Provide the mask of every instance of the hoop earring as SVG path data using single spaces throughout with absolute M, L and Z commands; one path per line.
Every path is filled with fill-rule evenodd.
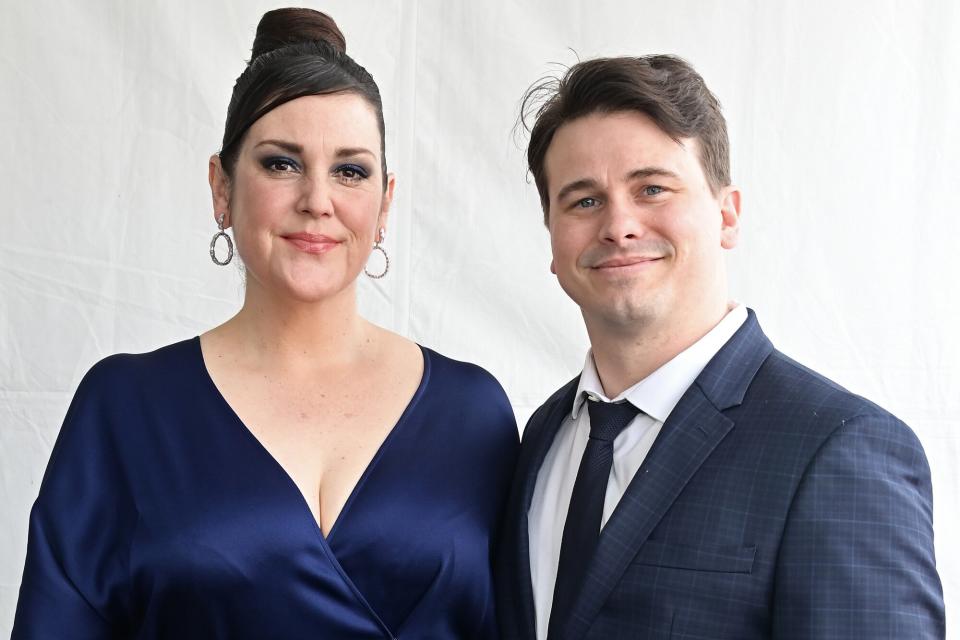
M 385 263 L 384 269 L 381 273 L 377 274 L 370 273 L 365 266 L 364 273 L 369 277 L 375 279 L 383 278 L 389 272 L 390 262 L 389 257 L 386 251 L 381 245 L 385 237 L 385 229 L 381 228 L 379 231 L 378 237 L 373 246 L 373 251 L 380 251 L 384 257 Z
M 231 262 L 234 252 L 234 248 L 232 240 L 229 235 L 225 233 L 223 223 L 224 225 L 225 214 L 220 214 L 218 221 L 218 226 L 219 230 L 213 237 L 209 246 L 209 253 L 212 261 L 219 266 L 225 266 Z M 216 243 L 220 237 L 225 238 L 227 245 L 227 256 L 223 261 L 219 260 L 216 255 Z

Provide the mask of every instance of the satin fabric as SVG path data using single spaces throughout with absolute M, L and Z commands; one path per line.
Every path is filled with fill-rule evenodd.
M 512 412 L 501 386 L 484 370 L 423 349 L 424 374 L 417 392 L 354 489 L 331 531 L 325 539 L 297 486 L 233 412 L 207 375 L 197 337 L 147 354 L 111 356 L 94 367 L 81 382 L 55 446 L 31 517 L 28 550 L 12 639 L 67 638 L 205 639 L 218 638 L 495 638 L 496 626 L 490 567 L 492 540 L 514 465 L 519 440 Z

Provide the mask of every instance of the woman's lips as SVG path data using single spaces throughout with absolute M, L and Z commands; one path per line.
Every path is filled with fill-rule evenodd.
M 299 250 L 307 253 L 316 254 L 322 254 L 336 247 L 340 242 L 325 235 L 301 232 L 282 236 L 286 240 L 292 244 Z

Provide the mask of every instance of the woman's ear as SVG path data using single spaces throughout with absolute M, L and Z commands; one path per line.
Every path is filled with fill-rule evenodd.
M 383 196 L 375 234 L 379 234 L 379 229 L 386 229 L 391 205 L 394 196 L 395 180 L 395 175 L 392 173 L 388 173 L 386 187 Z
M 231 226 L 230 203 L 230 186 L 229 179 L 223 168 L 219 154 L 213 154 L 210 158 L 208 166 L 208 179 L 211 191 L 213 210 L 213 217 L 216 222 L 222 214 L 224 217 L 224 228 Z

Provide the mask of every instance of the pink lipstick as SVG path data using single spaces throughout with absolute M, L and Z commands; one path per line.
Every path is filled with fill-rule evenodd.
M 316 234 L 305 232 L 298 232 L 281 236 L 301 251 L 313 254 L 322 254 L 336 247 L 341 242 L 322 234 Z

